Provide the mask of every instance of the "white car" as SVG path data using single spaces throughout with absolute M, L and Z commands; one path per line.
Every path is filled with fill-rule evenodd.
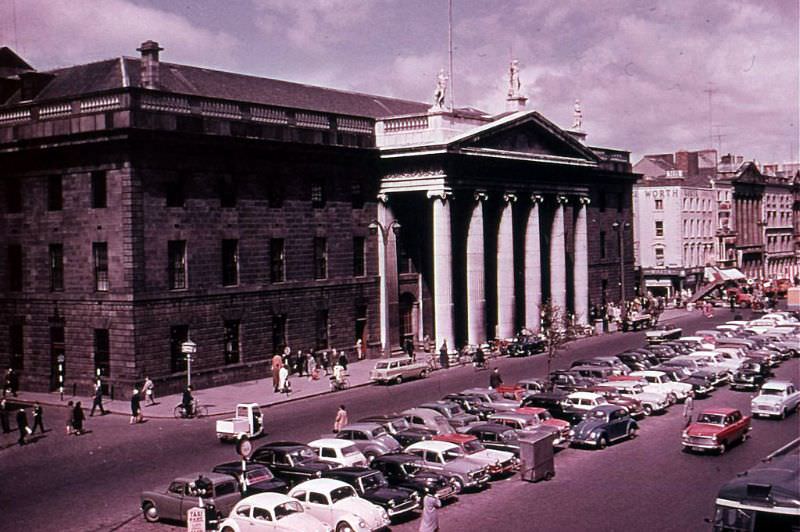
M 341 467 L 368 466 L 368 461 L 365 456 L 352 441 L 338 438 L 322 438 L 313 441 L 308 444 L 317 455 L 321 461 L 331 463 Z
M 644 387 L 644 391 L 654 391 L 666 393 L 669 401 L 673 403 L 677 401 L 684 401 L 692 392 L 692 386 L 688 384 L 674 381 L 667 376 L 665 372 L 654 370 L 639 371 L 633 372 L 629 376 L 641 377 L 647 383 Z
M 337 480 L 319 478 L 300 483 L 289 492 L 289 496 L 300 501 L 306 512 L 339 532 L 349 530 L 357 532 L 378 530 L 389 526 L 390 519 L 386 510 L 358 496 L 354 488 L 348 484 Z
M 656 412 L 661 412 L 665 411 L 669 405 L 667 394 L 652 391 L 646 392 L 643 384 L 639 381 L 611 381 L 596 385 L 602 387 L 611 389 L 621 396 L 633 398 L 641 402 L 644 413 L 649 416 Z
M 587 413 L 597 406 L 608 404 L 604 396 L 596 393 L 586 392 L 573 392 L 568 395 L 565 401 L 569 406 L 586 414 Z
M 292 532 L 296 531 L 311 532 L 330 532 L 332 528 L 307 512 L 299 501 L 286 495 L 277 493 L 261 493 L 243 499 L 236 504 L 227 518 L 219 524 L 218 529 L 222 532 Z
M 786 381 L 770 381 L 763 384 L 758 395 L 751 400 L 751 412 L 754 417 L 760 416 L 785 418 L 791 411 L 796 410 L 800 411 L 800 393 L 793 383 Z

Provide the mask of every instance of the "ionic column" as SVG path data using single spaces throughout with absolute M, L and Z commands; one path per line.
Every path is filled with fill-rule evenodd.
M 579 197 L 578 202 L 578 210 L 575 223 L 574 240 L 574 311 L 578 324 L 585 325 L 589 323 L 588 286 L 589 281 L 588 264 L 588 255 L 587 210 L 590 201 L 588 197 Z
M 550 250 L 550 288 L 551 302 L 553 306 L 559 308 L 565 316 L 567 311 L 566 286 L 566 256 L 565 241 L 564 218 L 564 205 L 567 200 L 566 196 L 560 195 L 556 195 L 556 207 L 553 216 L 553 220 L 551 229 Z
M 428 191 L 428 197 L 432 198 L 433 270 L 434 330 L 437 350 L 445 340 L 449 349 L 454 349 L 453 322 L 452 271 L 452 242 L 450 202 L 452 198 L 452 192 L 442 191 L 433 193 Z
M 517 198 L 512 192 L 503 195 L 504 205 L 500 217 L 497 238 L 497 337 L 502 338 L 508 338 L 514 336 L 515 300 L 513 239 L 513 204 Z
M 526 327 L 536 333 L 540 332 L 541 322 L 541 307 L 542 301 L 541 278 L 541 260 L 540 237 L 539 206 L 543 198 L 539 195 L 532 195 L 531 200 L 532 204 L 528 216 L 525 232 L 525 271 L 524 275 L 525 283 L 525 321 Z
M 386 243 L 381 233 L 378 236 L 378 273 L 380 278 L 379 291 L 380 310 L 379 315 L 381 348 L 384 355 L 388 352 L 388 338 L 389 322 L 388 299 L 388 282 L 386 272 L 387 261 L 386 260 Z M 378 195 L 377 216 L 377 220 L 381 227 L 387 227 L 390 218 L 386 204 L 388 197 L 384 194 Z
M 466 252 L 467 300 L 467 331 L 469 344 L 480 344 L 486 340 L 486 312 L 484 250 L 484 219 L 483 214 L 484 202 L 487 197 L 484 192 L 476 192 L 474 196 L 474 203 L 467 233 Z
M 398 272 L 397 267 L 397 237 L 394 232 L 395 218 L 387 204 L 388 196 L 381 193 L 378 197 L 377 226 L 374 232 L 378 235 L 379 269 L 380 283 L 379 287 L 380 307 L 380 337 L 383 354 L 387 356 L 391 353 L 392 349 L 400 345 L 399 330 Z

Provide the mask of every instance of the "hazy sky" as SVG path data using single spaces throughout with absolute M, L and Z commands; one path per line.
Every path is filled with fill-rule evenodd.
M 589 144 L 632 150 L 636 158 L 644 153 L 706 148 L 710 145 L 708 88 L 712 89 L 713 146 L 767 163 L 797 160 L 800 80 L 798 0 L 454 0 L 454 94 L 457 106 L 473 106 L 489 112 L 503 111 L 509 61 L 513 57 L 521 62 L 521 81 L 530 106 L 564 128 L 570 126 L 574 98 L 581 99 Z M 437 70 L 447 66 L 448 0 L 162 0 L 0 0 L 0 44 L 10 45 L 39 70 L 124 55 L 137 56 L 136 47 L 146 39 L 157 40 L 165 49 L 162 60 L 416 100 L 431 101 Z

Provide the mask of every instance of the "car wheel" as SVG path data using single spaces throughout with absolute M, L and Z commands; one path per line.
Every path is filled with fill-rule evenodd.
M 599 449 L 605 449 L 608 445 L 608 441 L 606 437 L 607 436 L 601 435 L 598 439 L 598 445 L 597 445 Z
M 234 529 L 233 529 L 229 527 L 223 527 L 225 528 L 221 529 L 221 532 L 235 532 Z
M 398 375 L 395 379 L 395 383 L 398 384 L 402 384 L 403 380 L 403 377 L 400 375 Z
M 630 427 L 628 433 L 628 438 L 630 439 L 634 439 L 637 437 L 638 433 L 638 429 L 634 427 Z
M 647 417 L 648 416 L 652 415 L 653 410 L 651 406 L 649 405 L 644 405 L 643 408 L 644 413 Z
M 720 445 L 718 454 L 721 455 L 725 453 L 727 449 L 726 443 L 724 442 L 723 441 Z
M 155 523 L 159 521 L 159 515 L 157 507 L 153 503 L 148 501 L 144 503 L 142 508 L 143 510 L 144 517 L 148 522 Z
M 453 477 L 449 480 L 454 489 L 457 494 L 461 493 L 463 491 L 464 485 L 463 487 L 463 482 L 457 477 Z
M 343 521 L 343 522 L 338 523 L 336 527 L 336 532 L 354 532 L 354 530 L 350 525 L 349 523 Z
M 420 374 L 420 378 L 426 378 L 428 375 L 428 370 L 422 370 L 422 372 Z

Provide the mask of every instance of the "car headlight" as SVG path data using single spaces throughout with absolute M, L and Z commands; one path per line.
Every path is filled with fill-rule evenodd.
M 574 437 L 575 435 L 575 431 L 571 429 L 570 431 L 569 429 L 569 435 L 570 437 Z
M 320 478 L 322 476 L 322 472 L 320 471 L 316 471 L 315 473 L 315 477 Z
M 396 504 L 394 499 L 390 500 L 389 500 L 388 504 L 390 507 L 394 507 L 395 505 Z
M 361 520 L 359 520 L 358 525 L 358 527 L 363 529 L 368 527 L 365 521 Z
M 598 432 L 595 430 L 594 430 L 590 433 L 590 437 L 595 438 L 598 436 Z
M 688 433 L 685 429 L 682 433 L 682 437 L 685 438 L 689 437 L 688 436 Z

